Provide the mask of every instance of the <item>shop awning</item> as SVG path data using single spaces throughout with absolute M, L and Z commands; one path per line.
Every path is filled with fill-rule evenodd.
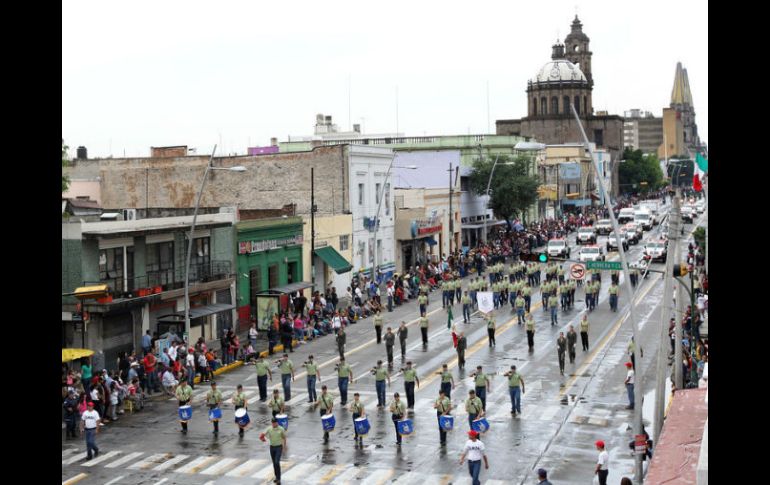
M 235 305 L 222 303 L 220 304 L 215 304 L 199 307 L 190 308 L 190 320 L 230 310 L 236 307 Z M 157 322 L 175 322 L 184 321 L 185 317 L 184 311 L 174 313 L 158 317 Z
M 325 263 L 333 268 L 337 274 L 341 274 L 349 272 L 353 266 L 334 248 L 330 246 L 326 246 L 315 250 L 314 253 L 320 257 Z
M 106 296 L 108 293 L 109 289 L 107 284 L 100 284 L 96 285 L 86 286 L 76 288 L 74 292 L 66 295 L 70 296 L 74 296 L 79 299 L 94 298 L 100 298 Z
M 262 291 L 257 293 L 257 295 L 278 294 L 285 294 L 292 293 L 313 287 L 312 283 L 308 282 L 297 282 L 282 287 L 278 287 L 272 288 L 268 290 Z
M 431 246 L 438 244 L 437 242 L 432 236 L 429 236 L 427 237 L 422 238 L 422 239 Z
M 466 224 L 462 224 L 462 229 L 478 229 L 484 227 L 483 221 L 482 223 Z M 487 229 L 498 225 L 506 224 L 505 220 L 497 220 L 493 221 L 487 221 Z
M 94 354 L 94 350 L 85 349 L 70 348 L 66 349 L 62 349 L 62 363 L 67 362 L 90 356 Z

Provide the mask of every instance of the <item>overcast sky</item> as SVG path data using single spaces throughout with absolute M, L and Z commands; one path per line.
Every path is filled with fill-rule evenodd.
M 485 1 L 279 1 L 209 2 L 189 1 L 115 2 L 93 1 L 64 2 L 62 6 L 62 136 L 74 155 L 76 146 L 86 145 L 90 156 L 149 156 L 149 146 L 186 145 L 206 154 L 218 143 L 217 153 L 245 153 L 247 146 L 268 145 L 272 135 L 285 142 L 289 136 L 312 135 L 317 112 L 333 116 L 333 121 L 346 131 L 352 123 L 362 124 L 365 133 L 401 132 L 409 136 L 495 133 L 495 120 L 526 116 L 526 84 L 550 58 L 552 43 L 568 35 L 576 9 L 593 51 L 594 109 L 621 115 L 632 107 L 651 111 L 658 117 L 669 104 L 676 64 L 680 60 L 688 72 L 700 138 L 708 142 L 708 3 L 700 1 L 645 0 L 630 2 L 613 0 Z

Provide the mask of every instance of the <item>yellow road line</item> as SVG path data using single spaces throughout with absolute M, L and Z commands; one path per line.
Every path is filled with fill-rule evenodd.
M 619 319 L 610 332 L 606 334 L 575 372 L 573 376 L 569 378 L 567 382 L 558 395 L 562 398 L 572 386 L 577 379 L 593 361 L 596 356 L 603 348 L 617 333 L 622 325 L 630 316 L 630 310 L 624 317 Z M 643 299 L 655 285 L 654 279 L 645 291 L 636 298 L 636 304 Z
M 88 474 L 86 473 L 81 473 L 79 474 L 74 477 L 62 482 L 62 485 L 72 485 L 82 480 L 88 476 Z

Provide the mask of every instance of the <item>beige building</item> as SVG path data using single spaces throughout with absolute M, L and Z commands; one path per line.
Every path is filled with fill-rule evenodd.
M 330 287 L 336 287 L 338 297 L 344 295 L 345 288 L 350 285 L 352 274 L 350 265 L 353 259 L 352 244 L 352 213 L 343 215 L 315 216 L 315 252 L 314 256 L 315 274 L 315 287 L 318 292 Z M 311 222 L 310 217 L 303 217 L 303 281 L 312 282 L 313 272 L 310 258 L 311 232 Z M 340 267 L 341 261 L 333 255 L 332 249 L 341 256 L 350 267 L 346 271 Z M 335 266 L 341 271 L 339 274 Z
M 538 211 L 540 217 L 553 217 L 564 211 L 572 211 L 584 206 L 594 205 L 599 198 L 596 193 L 597 189 L 596 172 L 588 150 L 581 143 L 557 145 L 547 145 L 545 152 L 545 158 L 541 160 L 538 168 L 542 184 L 539 190 L 539 204 Z M 602 157 L 598 155 L 605 180 L 610 186 L 611 174 L 609 159 L 609 155 L 606 150 L 596 150 L 603 152 Z
M 395 189 L 396 213 L 395 228 L 396 250 L 396 271 L 403 271 L 414 264 L 423 263 L 430 261 L 436 262 L 449 253 L 450 232 L 449 227 L 450 218 L 448 188 L 428 189 L 421 188 L 417 189 Z M 454 217 L 454 232 L 452 246 L 453 251 L 459 247 L 461 230 L 460 207 L 460 191 L 454 191 L 452 209 Z

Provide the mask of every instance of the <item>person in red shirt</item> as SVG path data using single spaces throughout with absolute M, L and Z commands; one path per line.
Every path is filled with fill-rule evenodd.
M 156 359 L 152 351 L 145 354 L 143 361 L 144 368 L 147 378 L 148 396 L 153 392 L 161 392 L 159 387 L 157 374 L 155 373 Z
M 453 344 L 454 348 L 457 348 L 458 340 L 458 336 L 456 332 L 456 326 L 453 326 L 451 336 L 452 334 Z

